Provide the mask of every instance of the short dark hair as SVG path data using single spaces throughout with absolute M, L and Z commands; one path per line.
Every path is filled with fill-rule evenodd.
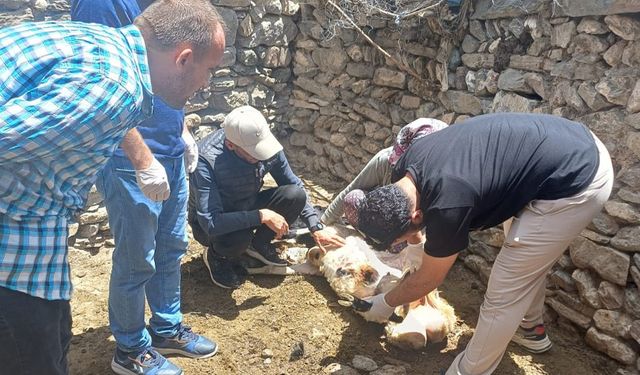
M 385 250 L 399 237 L 409 229 L 411 224 L 411 219 L 410 202 L 409 197 L 397 186 L 392 184 L 380 187 L 368 193 L 358 209 L 358 229 L 367 239 L 370 244 L 377 250 Z
M 212 44 L 219 25 L 224 29 L 224 23 L 216 9 L 209 1 L 201 0 L 156 0 L 134 20 L 134 24 L 149 33 L 150 40 L 144 41 L 150 43 L 156 48 L 163 50 L 174 48 L 183 43 L 188 43 L 193 47 L 196 54 L 200 54 L 209 49 Z

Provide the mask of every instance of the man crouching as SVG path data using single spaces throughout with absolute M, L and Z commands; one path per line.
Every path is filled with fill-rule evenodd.
M 281 145 L 270 131 L 267 121 L 259 111 L 248 105 L 234 110 L 227 115 L 221 129 L 205 137 L 198 145 L 200 154 L 197 169 L 190 177 L 189 222 L 196 240 L 206 247 L 203 258 L 214 284 L 224 288 L 238 288 L 247 278 L 247 270 L 239 263 L 239 257 L 244 253 L 269 265 L 286 266 L 286 261 L 280 258 L 271 241 L 287 233 L 290 225 L 299 215 L 311 232 L 315 241 L 320 246 L 331 244 L 340 245 L 344 243 L 342 239 L 325 231 L 309 201 L 300 179 L 292 172 Z M 279 186 L 262 190 L 264 176 L 269 172 Z

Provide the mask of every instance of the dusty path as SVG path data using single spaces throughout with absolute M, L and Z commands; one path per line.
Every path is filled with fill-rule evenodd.
M 350 364 L 354 355 L 359 354 L 375 359 L 379 366 L 388 363 L 404 363 L 408 374 L 438 374 L 441 368 L 445 368 L 470 339 L 483 293 L 474 287 L 479 284 L 475 276 L 460 264 L 456 264 L 442 289 L 444 295 L 456 309 L 459 320 L 455 333 L 450 336 L 447 345 L 431 346 L 421 352 L 404 352 L 381 345 L 382 326 L 366 322 L 336 303 L 337 299 L 324 280 L 318 277 L 281 277 L 267 276 L 253 277 L 239 289 L 231 292 L 213 286 L 207 275 L 201 256 L 202 247 L 194 242 L 183 262 L 182 275 L 184 320 L 197 331 L 217 340 L 221 348 L 220 353 L 214 357 L 202 360 L 172 359 L 189 374 L 321 374 L 326 366 L 334 362 Z M 70 357 L 71 375 L 110 374 L 110 362 L 115 345 L 108 328 L 107 299 L 111 249 L 104 249 L 93 255 L 84 251 L 72 249 L 70 253 L 75 290 L 72 302 L 74 325 Z M 496 374 L 613 374 L 618 367 L 614 362 L 574 341 L 557 327 L 552 326 L 548 328 L 555 345 L 551 352 L 544 355 L 531 356 L 514 345 L 510 346 Z M 290 361 L 291 347 L 298 342 L 304 342 L 305 356 L 298 360 Z M 265 364 L 261 354 L 265 348 L 273 352 L 271 363 Z

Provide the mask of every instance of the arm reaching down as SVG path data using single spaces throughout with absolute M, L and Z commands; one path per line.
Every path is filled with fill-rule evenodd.
M 457 253 L 446 258 L 436 258 L 425 254 L 420 268 L 403 279 L 397 286 L 387 293 L 382 293 L 365 300 L 371 304 L 371 308 L 365 312 L 358 311 L 366 320 L 381 323 L 387 322 L 397 306 L 408 304 L 419 299 L 423 298 L 440 285 L 457 257 Z
M 409 303 L 423 297 L 435 289 L 442 283 L 453 264 L 457 258 L 457 253 L 446 257 L 439 258 L 428 255 L 425 252 L 420 268 L 406 277 L 393 289 L 387 293 L 386 300 L 389 305 L 393 306 L 397 306 Z
M 131 162 L 136 172 L 136 180 L 141 191 L 150 199 L 157 201 L 163 201 L 169 198 L 170 192 L 170 188 L 165 168 L 162 165 L 153 155 L 140 134 L 136 129 L 132 129 L 124 136 L 121 147 Z

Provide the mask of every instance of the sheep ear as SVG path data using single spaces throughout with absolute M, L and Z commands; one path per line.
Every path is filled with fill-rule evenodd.
M 364 280 L 367 284 L 372 284 L 376 282 L 378 278 L 378 272 L 374 269 L 370 267 L 368 267 L 362 271 L 362 275 Z

